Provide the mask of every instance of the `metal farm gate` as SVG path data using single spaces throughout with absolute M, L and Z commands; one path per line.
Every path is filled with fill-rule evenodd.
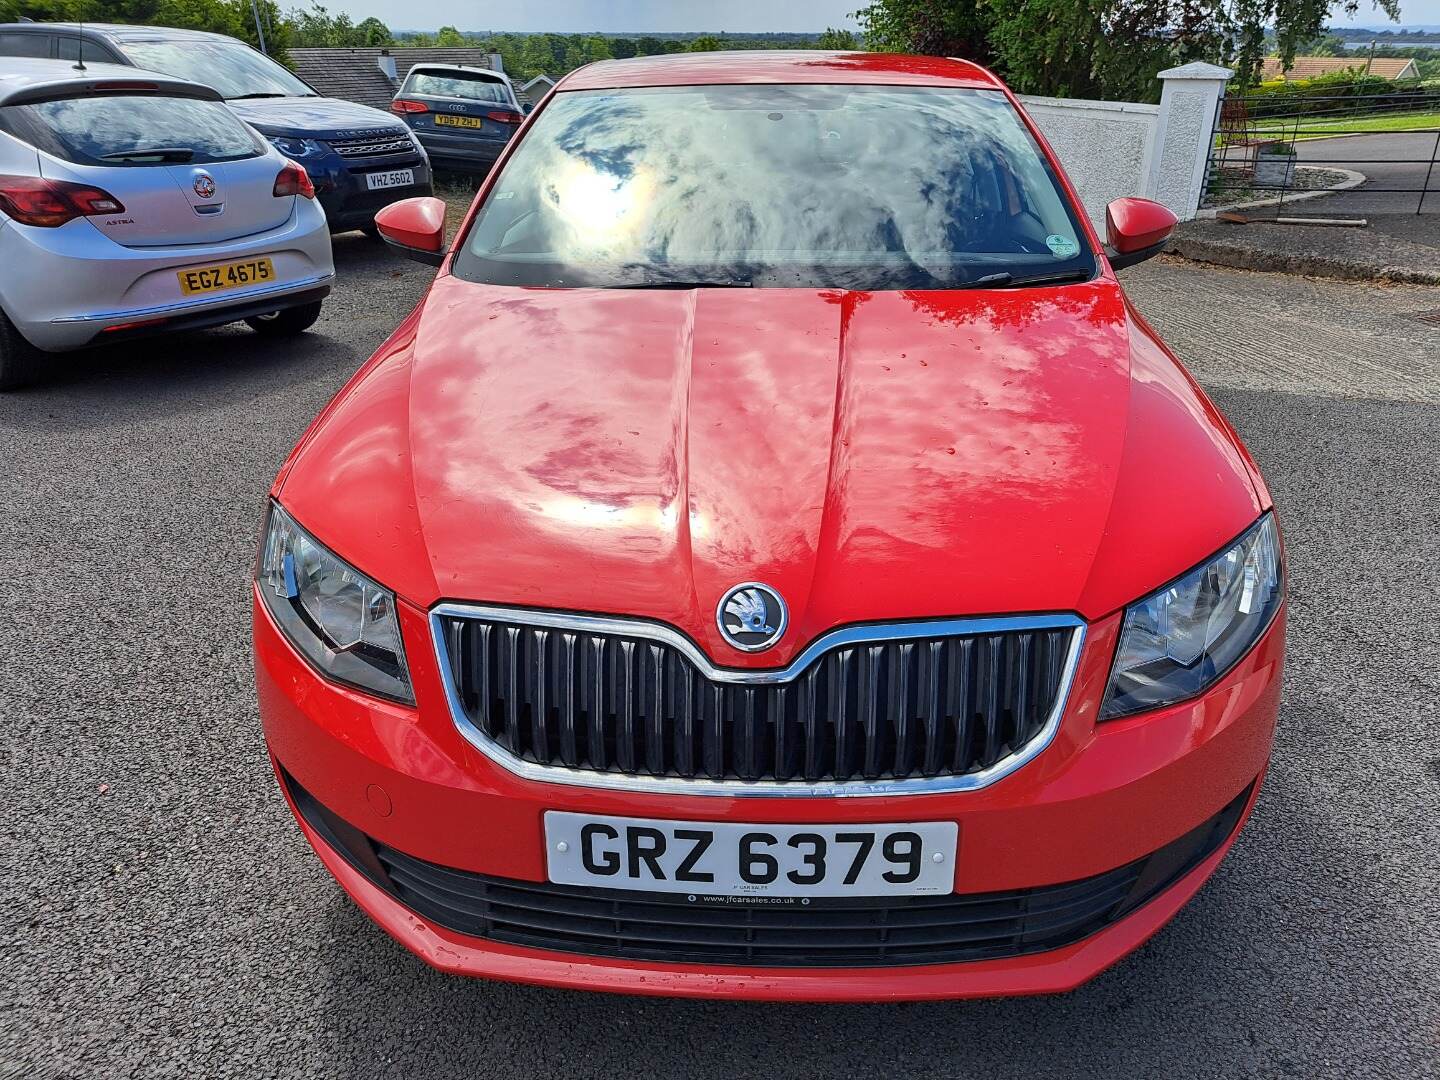
M 1440 214 L 1440 86 L 1397 85 L 1393 92 L 1345 94 L 1328 87 L 1282 94 L 1224 95 L 1219 102 L 1202 206 L 1223 210 L 1233 208 L 1248 217 L 1358 219 L 1384 214 Z

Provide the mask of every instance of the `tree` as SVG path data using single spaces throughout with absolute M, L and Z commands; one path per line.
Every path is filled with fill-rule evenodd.
M 1112 0 L 1025 0 L 1021 3 L 989 0 L 988 44 L 994 61 L 1016 92 L 1068 97 L 1139 100 L 1157 100 L 1160 88 L 1154 75 L 1180 58 L 1154 20 L 1159 5 L 1131 4 L 1125 11 L 1107 11 L 1115 6 Z
M 862 27 L 867 46 L 878 51 L 958 56 L 984 63 L 990 63 L 988 0 L 875 0 L 855 13 Z
M 228 35 L 258 46 L 259 40 L 249 0 L 0 0 L 0 21 L 14 21 L 22 17 L 43 21 L 76 21 L 155 25 L 209 31 Z M 272 0 L 258 0 L 258 8 L 267 46 L 272 55 L 283 56 L 290 34 L 290 23 Z
M 819 37 L 817 47 L 824 50 L 845 51 L 851 51 L 857 49 L 857 41 L 856 36 L 852 31 L 841 29 L 827 28 Z
M 686 51 L 695 52 L 710 52 L 719 51 L 725 48 L 724 42 L 714 34 L 702 34 L 694 39 L 689 43 Z
M 857 13 L 870 48 L 965 57 L 996 68 L 1016 90 L 1033 93 L 1152 101 L 1159 94 L 1154 75 L 1166 66 L 1200 59 L 1236 68 L 1239 86 L 1255 80 L 1267 48 L 1266 29 L 1270 26 L 1276 52 L 1291 60 L 1300 45 L 1319 36 L 1331 11 L 1331 0 L 873 0 Z M 1372 0 L 1373 7 L 1398 19 L 1398 0 Z M 1359 10 L 1360 0 L 1343 0 L 1336 9 L 1352 15 Z
M 372 16 L 365 19 L 355 28 L 361 40 L 361 44 L 365 46 L 388 46 L 394 43 L 392 34 L 389 28 L 377 18 Z
M 437 33 L 435 43 L 439 47 L 462 47 L 471 43 L 455 26 L 442 26 Z
M 635 57 L 638 53 L 637 43 L 634 39 L 624 38 L 612 38 L 609 42 L 610 52 L 615 59 L 625 59 Z
M 564 72 L 555 62 L 547 35 L 532 34 L 525 37 L 521 52 L 521 60 L 517 70 L 526 81 L 540 74 L 560 75 Z
M 665 42 L 652 36 L 641 36 L 636 43 L 637 55 L 645 56 L 662 54 L 666 51 Z

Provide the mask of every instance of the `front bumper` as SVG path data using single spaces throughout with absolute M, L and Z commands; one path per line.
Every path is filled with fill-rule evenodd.
M 144 332 L 218 324 L 322 298 L 335 278 L 329 237 L 322 211 L 310 200 L 296 199 L 295 213 L 279 228 L 229 241 L 168 247 L 130 248 L 113 242 L 85 219 L 77 219 L 55 229 L 35 228 L 9 223 L 0 229 L 0 265 L 24 267 L 24 273 L 0 275 L 0 305 L 23 336 L 39 349 L 60 352 Z M 183 296 L 176 272 L 183 268 L 242 260 L 260 256 L 271 258 L 277 277 L 274 283 L 195 297 Z
M 1024 768 L 983 790 L 948 794 L 834 798 L 731 799 L 590 789 L 521 779 L 484 758 L 456 731 L 446 707 L 423 612 L 400 606 L 418 707 L 395 706 L 323 681 L 294 653 L 257 599 L 255 626 L 257 681 L 266 736 L 277 765 L 327 813 L 390 849 L 446 868 L 518 882 L 546 880 L 542 816 L 547 809 L 638 817 L 794 823 L 953 820 L 959 824 L 956 894 L 1039 888 L 1103 875 L 1160 851 L 1236 805 L 1243 821 L 1268 759 L 1278 704 L 1285 621 L 1281 616 L 1237 668 L 1199 700 L 1097 727 L 1094 715 L 1114 650 L 1119 618 L 1092 623 L 1061 729 L 1048 749 Z M 297 813 L 306 836 L 342 886 L 381 926 L 432 966 L 457 973 L 560 986 L 650 994 L 816 1000 L 924 999 L 1055 992 L 1071 989 L 1122 958 L 1160 928 L 1205 881 L 1234 839 L 1233 830 L 1158 893 L 1082 940 L 1042 952 L 961 962 L 880 967 L 759 967 L 644 961 L 531 948 L 456 932 L 405 907 Z
M 299 159 L 310 174 L 331 232 L 371 227 L 377 212 L 395 201 L 433 194 L 432 172 L 428 160 L 420 154 L 362 158 L 342 158 L 339 154 L 328 153 Z M 370 191 L 366 177 L 370 174 L 390 172 L 409 168 L 414 174 L 414 184 Z

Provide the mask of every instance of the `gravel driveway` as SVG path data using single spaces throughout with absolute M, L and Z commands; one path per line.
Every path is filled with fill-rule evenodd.
M 1126 272 L 1134 297 L 1212 391 L 1261 460 L 1281 507 L 1291 552 L 1291 660 L 1275 762 L 1249 829 L 1199 898 L 1138 954 L 1068 997 L 952 1004 L 821 1007 L 629 999 L 453 980 L 430 972 L 361 917 L 308 850 L 273 785 L 255 716 L 248 637 L 248 578 L 262 498 L 279 463 L 310 418 L 419 296 L 429 273 L 356 238 L 340 238 L 336 252 L 343 283 L 314 334 L 270 349 L 239 328 L 61 360 L 68 374 L 54 385 L 0 399 L 0 700 L 6 720 L 0 873 L 4 970 L 0 988 L 0 1077 L 767 1077 L 1420 1077 L 1440 1072 L 1440 741 L 1437 563 L 1440 559 L 1440 330 L 1411 316 L 1440 306 L 1432 290 L 1361 287 L 1156 262 Z

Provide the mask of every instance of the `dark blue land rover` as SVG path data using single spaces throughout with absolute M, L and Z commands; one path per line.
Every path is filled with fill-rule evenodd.
M 303 164 L 312 180 L 332 231 L 373 228 L 374 213 L 392 201 L 432 193 L 430 164 L 426 153 L 400 119 L 364 105 L 323 97 L 281 65 L 236 39 L 206 32 L 132 25 L 37 23 L 0 24 L 0 55 L 45 57 L 136 66 L 212 86 L 222 94 L 230 107 L 285 154 Z

